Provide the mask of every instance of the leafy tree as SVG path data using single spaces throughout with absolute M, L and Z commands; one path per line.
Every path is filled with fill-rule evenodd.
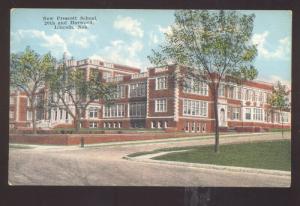
M 85 113 L 87 108 L 92 102 L 97 101 L 103 100 L 109 103 L 112 98 L 116 88 L 114 84 L 101 81 L 97 72 L 92 72 L 89 78 L 87 78 L 85 71 L 79 68 L 71 69 L 66 67 L 64 58 L 62 64 L 51 75 L 48 82 L 50 92 L 49 105 L 50 107 L 54 108 L 60 107 L 66 111 L 70 114 L 74 121 L 76 131 L 79 131 L 81 120 Z
M 16 88 L 21 91 L 25 92 L 26 95 L 29 101 L 29 106 L 32 113 L 32 125 L 33 125 L 32 129 L 33 133 L 36 133 L 36 111 L 38 107 L 43 107 L 43 105 L 37 103 L 37 94 L 45 85 L 45 81 L 48 77 L 50 71 L 54 69 L 55 64 L 55 60 L 50 53 L 41 56 L 29 47 L 27 47 L 24 52 L 18 53 L 12 53 L 11 56 L 10 85 L 14 88 Z
M 287 94 L 288 96 L 289 92 L 287 86 L 282 84 L 280 81 L 277 81 L 272 90 L 272 94 L 268 100 L 268 101 L 272 108 L 272 112 L 280 110 L 279 111 L 281 123 L 282 137 L 283 137 L 284 130 L 283 129 L 283 112 L 290 109 L 290 104 L 288 101 Z
M 197 82 L 203 81 L 207 83 L 213 96 L 214 106 L 215 128 L 215 152 L 219 152 L 219 124 L 217 108 L 218 110 L 218 91 L 220 82 L 225 80 L 225 77 L 233 75 L 237 78 L 242 78 L 240 75 L 245 75 L 243 78 L 247 79 L 251 79 L 251 75 L 248 75 L 248 71 L 254 71 L 253 62 L 257 54 L 256 46 L 251 43 L 252 32 L 253 28 L 254 15 L 243 15 L 235 11 L 225 11 L 189 10 L 181 10 L 175 12 L 175 21 L 171 28 L 171 32 L 165 34 L 166 38 L 165 44 L 161 45 L 158 51 L 152 50 L 153 54 L 148 57 L 151 63 L 158 65 L 164 65 L 169 63 L 173 63 L 187 66 L 184 72 L 179 75 L 179 79 L 193 78 Z M 241 72 L 243 68 L 244 72 Z

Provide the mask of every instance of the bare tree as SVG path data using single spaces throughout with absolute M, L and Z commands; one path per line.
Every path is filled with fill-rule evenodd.
M 70 114 L 74 121 L 76 131 L 79 131 L 81 119 L 85 113 L 88 106 L 93 102 L 97 100 L 98 102 L 101 100 L 108 102 L 111 100 L 116 89 L 116 86 L 112 83 L 107 83 L 101 80 L 97 72 L 93 73 L 87 79 L 85 72 L 79 68 L 71 69 L 67 68 L 64 59 L 62 63 L 52 74 L 48 82 L 51 96 L 50 94 L 49 103 L 50 107 L 63 107 L 64 110 Z
M 272 111 L 279 110 L 279 113 L 281 125 L 282 138 L 283 136 L 284 131 L 283 128 L 283 112 L 290 109 L 290 104 L 288 101 L 287 96 L 289 93 L 288 89 L 287 89 L 286 85 L 284 85 L 279 81 L 277 81 L 275 85 L 273 87 L 272 94 L 268 101 L 272 108 Z

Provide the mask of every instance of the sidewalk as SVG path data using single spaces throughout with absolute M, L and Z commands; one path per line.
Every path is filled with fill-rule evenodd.
M 125 145 L 146 144 L 155 144 L 171 142 L 181 142 L 192 141 L 208 139 L 213 139 L 214 135 L 212 134 L 208 134 L 210 135 L 206 135 L 187 137 L 181 137 L 162 139 L 141 140 L 130 141 L 110 142 L 101 143 L 89 144 L 85 144 L 84 147 L 91 147 L 108 146 Z M 76 147 L 74 148 L 80 147 L 80 143 L 79 145 L 47 145 L 31 144 L 11 143 L 9 145 L 15 148 L 33 149 L 38 147 L 47 149 L 50 148 L 67 148 L 65 147 L 71 148 Z M 222 134 L 220 135 L 220 139 L 227 137 L 234 137 L 249 136 L 253 136 L 253 135 L 257 136 L 275 134 L 279 134 L 279 132 L 276 132 L 272 133 L 246 133 Z

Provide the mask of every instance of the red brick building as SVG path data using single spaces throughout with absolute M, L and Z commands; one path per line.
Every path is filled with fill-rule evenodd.
M 203 82 L 199 83 L 194 82 L 193 79 L 186 80 L 185 84 L 179 84 L 176 77 L 177 74 L 183 71 L 183 66 L 172 65 L 156 68 L 148 68 L 146 72 L 141 72 L 140 69 L 116 64 L 107 63 L 100 61 L 87 59 L 82 61 L 68 60 L 66 63 L 69 68 L 77 68 L 85 70 L 87 79 L 92 71 L 97 71 L 103 80 L 108 82 L 112 81 L 117 83 L 118 87 L 116 94 L 114 94 L 114 103 L 109 106 L 99 100 L 90 104 L 82 120 L 82 127 L 89 128 L 168 128 L 172 130 L 194 132 L 210 132 L 214 130 L 213 100 L 210 89 L 207 84 Z M 283 125 L 286 129 L 290 127 L 290 112 L 285 111 L 281 119 L 278 111 L 271 110 L 266 100 L 272 91 L 272 84 L 264 82 L 254 81 L 247 81 L 242 85 L 238 85 L 231 83 L 221 83 L 219 90 L 218 108 L 220 128 L 223 131 L 233 130 L 242 131 L 259 131 L 263 129 L 274 128 L 279 128 Z M 31 113 L 28 107 L 27 99 L 25 94 L 18 92 L 11 92 L 10 103 L 10 128 L 31 127 Z M 70 115 L 65 111 L 63 107 L 46 110 L 37 112 L 37 127 L 45 128 L 66 127 L 73 127 L 73 121 Z M 40 92 L 40 99 L 46 98 L 48 92 Z

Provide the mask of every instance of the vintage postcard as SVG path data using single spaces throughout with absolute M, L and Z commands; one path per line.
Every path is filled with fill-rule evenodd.
M 11 9 L 11 12 L 9 135 L 9 185 L 130 186 L 231 187 L 290 187 L 291 175 L 291 43 L 292 12 L 285 10 L 268 11 L 250 10 L 178 10 L 86 9 Z

